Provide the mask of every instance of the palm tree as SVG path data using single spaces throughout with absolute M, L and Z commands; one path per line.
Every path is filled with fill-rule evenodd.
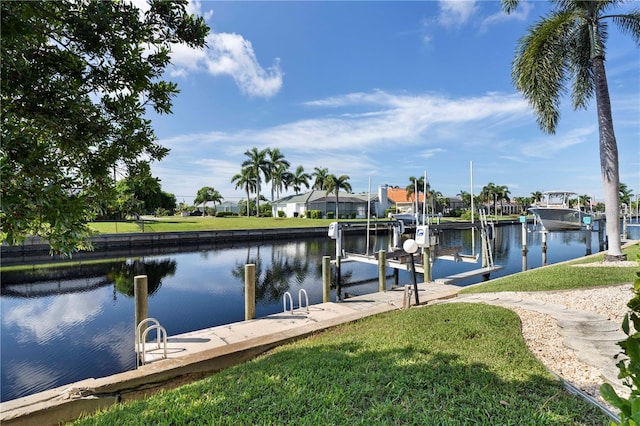
M 202 204 L 205 211 L 206 211 L 205 207 L 207 202 L 213 202 L 215 208 L 216 204 L 221 202 L 223 198 L 219 192 L 212 187 L 201 187 L 198 191 L 196 196 L 194 200 L 194 205 Z
M 271 201 L 274 202 L 274 193 L 276 193 L 279 199 L 279 192 L 284 185 L 284 179 L 288 176 L 285 176 L 285 172 L 287 173 L 291 163 L 284 159 L 284 156 L 278 148 L 273 149 L 267 149 L 268 157 L 267 163 L 268 165 L 268 172 L 265 174 L 266 182 L 271 182 Z
M 471 203 L 471 195 L 469 192 L 462 190 L 457 194 L 456 195 L 460 197 L 464 205 L 468 207 Z
M 590 209 L 588 208 L 591 202 L 591 198 L 589 195 L 585 194 L 583 195 L 579 195 L 579 197 L 578 198 L 580 207 L 584 207 L 585 211 L 589 211 Z
M 235 187 L 236 189 L 241 188 L 245 190 L 247 197 L 247 217 L 251 216 L 250 215 L 250 194 L 256 190 L 258 185 L 257 180 L 250 168 L 244 166 L 239 174 L 237 174 L 232 177 L 231 182 L 236 184 Z
M 489 182 L 488 184 L 483 187 L 479 195 L 480 199 L 483 203 L 493 203 L 493 209 L 495 215 L 496 213 L 496 204 L 498 191 L 497 187 L 493 182 Z
M 633 197 L 633 190 L 628 188 L 626 184 L 620 182 L 619 187 L 619 195 L 620 203 L 623 203 L 630 207 L 631 201 L 631 197 Z
M 271 170 L 271 174 L 272 192 L 275 188 L 275 193 L 276 199 L 280 198 L 281 191 L 288 189 L 290 184 L 293 177 L 292 173 L 288 171 L 288 167 L 281 163 Z M 273 193 L 272 195 L 272 201 L 273 199 Z
M 530 28 L 527 33 L 519 40 L 513 65 L 512 76 L 515 87 L 524 94 L 536 112 L 538 124 L 542 131 L 551 134 L 555 133 L 560 113 L 560 99 L 567 89 L 567 83 L 572 82 L 572 99 L 574 109 L 585 108 L 595 92 L 599 130 L 600 159 L 606 209 L 606 230 L 609 242 L 608 259 L 625 259 L 621 249 L 619 210 L 619 165 L 617 143 L 615 138 L 605 66 L 605 43 L 607 39 L 607 24 L 610 20 L 624 33 L 628 33 L 640 46 L 640 10 L 636 9 L 627 14 L 607 14 L 610 8 L 622 1 L 616 0 L 584 1 L 580 0 L 552 0 L 556 7 L 554 11 Z M 515 10 L 520 0 L 502 0 L 504 10 L 509 13 Z
M 312 176 L 315 177 L 315 182 L 312 189 L 323 190 L 327 190 L 327 181 L 329 174 L 327 168 L 323 168 L 315 167 Z
M 417 178 L 413 176 L 409 177 L 410 184 L 405 188 L 407 195 L 407 200 L 410 200 L 411 196 L 415 193 L 418 200 L 419 200 L 419 194 L 424 193 L 424 199 L 423 202 L 426 202 L 428 199 L 432 201 L 432 195 L 431 188 L 428 182 L 426 184 L 426 194 L 424 192 L 425 188 L 425 182 L 424 177 Z M 432 211 L 433 209 L 433 203 L 431 203 Z
M 267 178 L 269 175 L 269 163 L 266 158 L 269 151 L 269 149 L 259 150 L 255 147 L 243 153 L 249 158 L 242 163 L 242 167 L 247 168 L 252 176 L 255 180 L 256 204 L 256 215 L 258 218 L 260 210 L 259 206 L 261 182 L 262 182 L 261 174 Z
M 503 201 L 510 202 L 510 198 L 509 196 L 510 192 L 507 186 L 503 185 L 499 185 L 495 187 L 497 199 L 500 201 L 501 210 L 501 214 L 502 216 L 503 208 Z
M 347 182 L 350 178 L 346 175 L 342 175 L 338 177 L 332 174 L 331 174 L 326 177 L 327 191 L 327 195 L 335 191 L 336 199 L 336 219 L 340 218 L 339 217 L 339 209 L 338 205 L 339 201 L 339 190 L 342 189 L 349 193 L 352 191 L 351 185 Z
M 296 195 L 300 192 L 303 185 L 308 189 L 310 187 L 309 182 L 312 176 L 304 172 L 304 167 L 301 165 L 296 168 L 295 172 L 292 176 L 291 182 L 290 182 Z
M 542 201 L 543 197 L 543 193 L 540 191 L 535 191 L 531 193 L 533 203 L 536 203 Z

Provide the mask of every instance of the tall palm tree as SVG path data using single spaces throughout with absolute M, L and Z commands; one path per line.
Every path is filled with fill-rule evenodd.
M 312 176 L 304 171 L 304 167 L 301 165 L 298 166 L 293 174 L 291 181 L 291 184 L 296 195 L 301 191 L 302 186 L 304 186 L 308 189 L 310 187 L 309 182 Z
M 275 148 L 271 149 L 267 149 L 268 157 L 267 161 L 268 167 L 268 171 L 265 175 L 266 182 L 271 182 L 271 201 L 274 202 L 274 192 L 279 199 L 279 193 L 285 184 L 286 179 L 288 176 L 290 164 L 284 157 L 279 148 Z
M 258 185 L 257 179 L 249 167 L 242 168 L 240 173 L 237 174 L 232 177 L 231 182 L 236 184 L 235 187 L 237 189 L 241 188 L 245 190 L 247 198 L 247 217 L 251 216 L 250 215 L 250 194 L 256 190 Z
M 260 197 L 260 191 L 262 179 L 262 176 L 265 176 L 265 180 L 269 174 L 269 163 L 267 160 L 268 149 L 258 150 L 255 146 L 251 150 L 247 150 L 244 154 L 249 158 L 242 163 L 242 168 L 247 168 L 252 176 L 255 180 L 256 204 L 256 216 L 258 217 L 260 213 L 259 203 Z
M 418 200 L 419 200 L 419 194 L 424 193 L 424 199 L 423 202 L 427 202 L 427 200 L 433 201 L 431 188 L 428 182 L 426 184 L 426 194 L 424 192 L 425 188 L 425 182 L 424 177 L 417 178 L 413 176 L 409 177 L 410 184 L 405 188 L 407 195 L 407 200 L 410 200 L 411 196 L 415 193 Z M 433 203 L 430 204 L 433 210 Z
M 519 41 L 513 65 L 512 76 L 516 88 L 524 94 L 536 112 L 539 127 L 546 133 L 554 134 L 560 115 L 560 99 L 567 89 L 567 84 L 572 83 L 572 99 L 574 109 L 585 108 L 595 92 L 599 130 L 599 150 L 606 209 L 606 230 L 609 242 L 608 255 L 609 260 L 625 258 L 621 250 L 619 211 L 619 168 L 618 151 L 614 131 L 605 65 L 605 47 L 609 21 L 613 22 L 622 32 L 630 35 L 640 46 L 640 9 L 635 9 L 627 14 L 608 14 L 609 9 L 623 1 L 614 0 L 584 1 L 580 0 L 552 0 L 556 8 L 539 22 L 533 25 Z M 502 0 L 504 10 L 509 13 L 517 8 L 520 0 Z
M 279 164 L 271 170 L 271 176 L 272 192 L 275 188 L 275 196 L 278 200 L 282 191 L 288 189 L 291 184 L 291 182 L 293 175 L 284 164 Z M 273 193 L 272 198 L 273 200 Z
M 328 175 L 326 180 L 327 184 L 327 190 L 326 195 L 330 194 L 331 192 L 335 192 L 336 198 L 336 219 L 340 218 L 339 217 L 339 209 L 338 205 L 339 201 L 339 190 L 342 189 L 349 193 L 352 191 L 352 188 L 348 181 L 350 178 L 346 175 L 342 175 L 338 177 L 333 174 Z
M 316 178 L 312 189 L 323 190 L 327 190 L 327 181 L 329 174 L 327 168 L 323 168 L 315 167 L 312 176 Z

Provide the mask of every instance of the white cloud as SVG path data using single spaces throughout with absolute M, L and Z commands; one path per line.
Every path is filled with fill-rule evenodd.
M 205 49 L 193 49 L 183 45 L 172 45 L 172 66 L 169 71 L 172 76 L 185 76 L 191 72 L 203 71 L 215 76 L 224 75 L 230 76 L 243 93 L 249 96 L 266 97 L 271 97 L 278 93 L 282 86 L 283 80 L 283 74 L 277 57 L 272 66 L 265 69 L 259 64 L 251 42 L 240 35 L 227 33 L 212 33 L 207 36 Z
M 449 27 L 460 26 L 466 23 L 477 10 L 476 0 L 440 0 L 439 5 L 440 11 L 438 21 L 442 26 Z

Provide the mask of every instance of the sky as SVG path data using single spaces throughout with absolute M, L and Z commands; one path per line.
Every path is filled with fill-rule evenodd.
M 310 175 L 316 166 L 336 175 L 347 175 L 354 193 L 376 192 L 379 185 L 406 187 L 411 176 L 426 176 L 432 188 L 449 197 L 471 189 L 471 168 L 475 195 L 489 182 L 509 187 L 511 197 L 529 196 L 532 191 L 568 190 L 603 201 L 595 97 L 586 110 L 573 111 L 570 98 L 562 99 L 560 123 L 554 136 L 541 132 L 532 109 L 511 83 L 511 66 L 518 40 L 532 24 L 548 13 L 550 5 L 547 1 L 522 1 L 515 13 L 504 15 L 498 1 L 469 1 L 355 2 L 320 1 L 254 2 L 191 1 L 190 9 L 204 17 L 211 28 L 204 51 L 176 46 L 165 78 L 176 82 L 181 92 L 173 101 L 173 115 L 150 115 L 159 143 L 172 151 L 164 160 L 152 164 L 152 174 L 160 179 L 162 189 L 191 205 L 198 189 L 208 185 L 219 191 L 225 201 L 238 201 L 246 195 L 231 182 L 251 148 L 279 148 L 293 171 L 301 164 Z M 619 154 L 620 180 L 636 193 L 640 192 L 640 49 L 612 24 L 607 45 L 606 66 Z M 260 192 L 270 198 L 270 187 L 266 183 Z M 637 4 L 624 5 L 619 11 L 629 10 Z

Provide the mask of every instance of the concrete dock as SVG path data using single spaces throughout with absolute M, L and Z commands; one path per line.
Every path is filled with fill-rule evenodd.
M 407 296 L 403 286 L 392 290 L 354 297 L 341 302 L 331 302 L 309 306 L 308 312 L 303 308 L 272 315 L 263 318 L 235 323 L 168 337 L 167 342 L 167 359 L 159 359 L 133 370 L 102 378 L 92 378 L 0 404 L 0 422 L 4 425 L 55 425 L 76 419 L 84 413 L 90 413 L 118 402 L 143 398 L 164 389 L 173 388 L 205 377 L 215 372 L 247 361 L 275 347 L 337 325 L 357 320 L 369 316 L 402 308 Z M 460 287 L 431 282 L 418 284 L 421 305 L 457 296 Z M 409 299 L 413 304 L 414 294 Z

